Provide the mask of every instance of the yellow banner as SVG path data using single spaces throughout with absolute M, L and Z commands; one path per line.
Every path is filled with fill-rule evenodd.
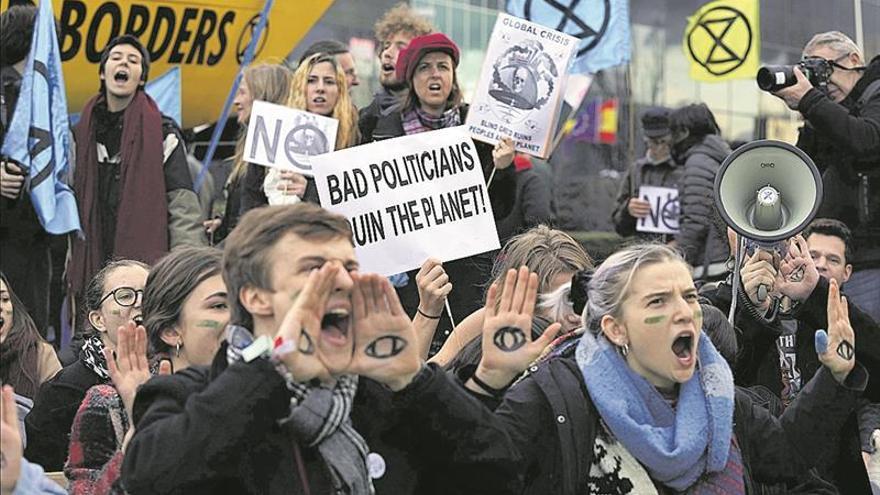
M 109 40 L 121 34 L 130 33 L 138 37 L 151 54 L 150 77 L 157 77 L 175 65 L 181 68 L 183 126 L 188 127 L 217 120 L 257 21 L 265 0 L 51 0 L 60 33 L 59 42 L 70 113 L 79 112 L 86 101 L 97 93 L 99 87 L 98 68 L 101 52 Z M 282 61 L 330 6 L 333 0 L 276 0 L 270 13 L 267 26 L 258 43 L 255 60 Z M 3 11 L 8 7 L 8 0 L 2 0 Z
M 691 62 L 689 74 L 694 80 L 712 82 L 734 79 L 754 78 L 760 65 L 760 39 L 759 6 L 758 0 L 717 0 L 704 5 L 689 17 L 683 40 L 683 48 L 686 58 Z

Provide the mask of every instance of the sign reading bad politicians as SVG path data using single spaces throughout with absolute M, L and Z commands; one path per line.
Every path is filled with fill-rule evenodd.
M 279 169 L 292 170 L 307 176 L 313 176 L 312 157 L 333 151 L 335 148 L 338 120 L 292 108 L 262 101 L 254 101 L 249 119 L 244 152 L 245 161 Z
M 550 145 L 561 105 L 568 66 L 579 42 L 577 38 L 507 14 L 499 13 L 487 50 L 476 91 L 466 121 L 467 129 L 475 139 L 494 144 L 504 137 L 512 137 L 516 150 L 545 159 L 550 152 Z
M 325 208 L 346 217 L 351 224 L 357 255 L 363 271 L 390 275 L 417 268 L 431 255 L 445 262 L 499 248 L 499 241 L 481 164 L 474 143 L 463 126 L 416 134 L 347 149 L 311 158 L 321 205 Z

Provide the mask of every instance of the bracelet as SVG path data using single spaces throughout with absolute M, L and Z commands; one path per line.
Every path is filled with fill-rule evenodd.
M 483 381 L 478 378 L 476 371 L 475 371 L 471 378 L 476 385 L 492 396 L 499 399 L 503 397 L 509 386 L 506 386 L 500 389 L 494 388 L 490 386 Z
M 424 317 L 430 319 L 435 319 L 439 320 L 442 316 L 442 312 L 440 315 L 435 316 L 429 315 L 424 312 L 419 308 L 417 306 L 417 312 Z

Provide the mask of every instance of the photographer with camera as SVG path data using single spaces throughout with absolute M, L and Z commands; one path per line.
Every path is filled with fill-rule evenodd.
M 759 85 L 784 100 L 789 108 L 799 111 L 805 120 L 796 145 L 809 155 L 823 173 L 824 197 L 819 216 L 838 219 L 850 226 L 854 235 L 854 272 L 845 290 L 850 300 L 876 320 L 880 320 L 880 55 L 866 65 L 860 48 L 848 37 L 837 30 L 814 35 L 803 50 L 803 61 L 795 68 L 771 67 L 759 70 Z M 789 69 L 794 79 L 787 77 Z

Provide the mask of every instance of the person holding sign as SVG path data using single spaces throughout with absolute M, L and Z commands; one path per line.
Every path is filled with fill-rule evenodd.
M 659 235 L 641 231 L 638 225 L 640 219 L 650 217 L 652 210 L 651 204 L 639 195 L 642 185 L 676 189 L 684 169 L 677 165 L 671 155 L 672 138 L 669 117 L 669 110 L 665 108 L 651 108 L 644 112 L 641 119 L 647 152 L 645 157 L 641 158 L 634 163 L 622 183 L 616 200 L 617 204 L 612 216 L 616 232 L 623 237 L 635 236 L 644 241 L 657 240 L 667 242 L 674 238 L 669 235 Z M 656 215 L 664 212 L 653 212 Z
M 267 199 L 260 189 L 244 191 L 245 175 L 263 175 L 263 167 L 246 162 L 244 158 L 245 140 L 252 107 L 255 100 L 281 104 L 288 98 L 290 84 L 290 71 L 280 64 L 258 64 L 245 69 L 233 104 L 237 112 L 237 122 L 239 126 L 239 134 L 236 144 L 232 170 L 225 185 L 226 203 L 223 218 L 215 218 L 204 222 L 205 228 L 215 244 L 223 240 L 236 225 L 241 215 L 250 209 L 267 204 Z
M 323 137 L 318 129 L 301 131 L 297 145 L 305 156 L 343 149 L 359 144 L 360 137 L 357 125 L 357 111 L 350 98 L 345 74 L 334 56 L 324 53 L 317 53 L 305 59 L 294 72 L 287 101 L 287 106 L 337 120 L 338 124 L 335 146 L 328 149 L 318 143 Z M 260 167 L 262 173 L 248 178 L 246 187 L 250 190 L 260 190 L 267 196 L 272 197 L 279 193 L 282 197 L 269 201 L 274 204 L 293 203 L 303 200 L 315 203 L 319 202 L 314 180 L 296 172 L 270 168 Z
M 402 93 L 398 105 L 380 117 L 373 132 L 373 140 L 379 140 L 463 125 L 469 106 L 463 102 L 456 72 L 460 57 L 459 47 L 443 33 L 434 33 L 413 38 L 399 54 L 396 67 L 396 80 L 408 82 L 409 90 Z M 475 143 L 481 164 L 494 164 L 482 172 L 488 181 L 492 178 L 489 190 L 490 202 L 496 219 L 506 216 L 515 203 L 516 183 L 515 173 L 511 167 L 514 155 L 513 140 L 506 138 L 493 147 L 483 143 Z M 456 289 L 449 295 L 450 306 L 463 317 L 479 309 L 482 298 L 482 286 L 492 266 L 491 255 L 485 254 L 445 263 L 445 269 Z M 412 271 L 407 286 L 400 289 L 399 293 L 407 313 L 413 316 L 418 306 L 418 296 Z M 447 335 L 452 326 L 441 320 L 439 336 Z M 431 316 L 443 317 L 439 314 Z

